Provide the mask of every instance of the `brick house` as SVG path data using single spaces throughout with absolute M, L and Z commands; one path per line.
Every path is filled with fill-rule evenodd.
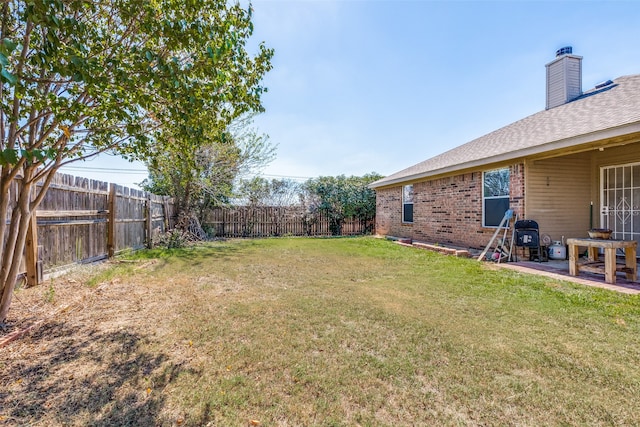
M 439 243 L 471 248 L 482 248 L 487 244 L 503 217 L 506 209 L 512 209 L 519 219 L 531 219 L 538 222 L 541 234 L 548 234 L 552 240 L 574 237 L 586 237 L 589 228 L 609 228 L 613 230 L 612 238 L 640 241 L 640 75 L 625 76 L 600 84 L 586 92 L 582 92 L 581 57 L 572 54 L 571 48 L 562 48 L 556 54 L 556 58 L 547 65 L 547 104 L 544 110 L 441 154 L 386 177 L 370 185 L 376 192 L 376 233 L 430 243 Z

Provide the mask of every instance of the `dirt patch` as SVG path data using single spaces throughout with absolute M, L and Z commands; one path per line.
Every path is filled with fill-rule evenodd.
M 156 295 L 154 304 L 165 304 L 168 311 L 172 305 L 166 301 L 151 287 L 115 279 L 92 286 L 85 285 L 87 278 L 110 266 L 106 264 L 78 269 L 67 275 L 49 281 L 38 287 L 17 290 L 7 324 L 0 334 L 0 370 L 0 425 L 112 425 L 113 421 L 120 425 L 155 425 L 164 402 L 158 390 L 166 386 L 183 369 L 179 352 L 159 348 L 158 334 L 163 334 L 162 319 L 167 313 L 148 304 L 150 294 Z M 136 269 L 152 268 L 154 261 L 142 261 L 134 265 Z M 179 419 L 179 415 L 168 417 Z

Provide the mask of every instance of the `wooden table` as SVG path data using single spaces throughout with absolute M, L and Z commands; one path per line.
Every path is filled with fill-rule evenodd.
M 566 241 L 569 247 L 569 274 L 576 277 L 580 271 L 584 271 L 605 274 L 605 282 L 615 284 L 616 280 L 616 272 L 621 271 L 625 273 L 628 280 L 633 281 L 637 281 L 637 262 L 636 258 L 637 246 L 637 241 L 633 240 L 620 240 L 581 238 L 570 238 Z M 579 247 L 588 247 L 588 261 L 582 264 L 578 264 L 579 256 Z M 625 253 L 625 264 L 618 266 L 616 263 L 616 249 L 624 249 Z M 599 249 L 604 249 L 604 267 L 599 260 Z

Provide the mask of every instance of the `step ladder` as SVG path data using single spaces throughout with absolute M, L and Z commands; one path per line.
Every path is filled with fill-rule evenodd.
M 499 263 L 503 261 L 511 261 L 512 251 L 513 247 L 514 229 L 511 221 L 514 217 L 513 210 L 510 209 L 506 211 L 504 216 L 489 242 L 485 248 L 477 259 L 478 261 L 482 261 L 488 259 Z M 503 232 L 502 239 L 498 237 L 501 231 Z M 486 258 L 488 253 L 490 253 L 490 258 Z M 517 220 L 517 216 L 516 214 L 515 220 Z M 509 231 L 511 232 L 509 236 Z

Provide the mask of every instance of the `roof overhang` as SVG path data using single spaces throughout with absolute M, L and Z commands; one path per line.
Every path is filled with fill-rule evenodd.
M 508 152 L 497 155 L 435 169 L 416 174 L 408 175 L 389 180 L 382 179 L 376 182 L 369 184 L 369 188 L 375 189 L 405 183 L 411 181 L 417 181 L 444 175 L 449 175 L 455 172 L 482 168 L 492 164 L 501 163 L 514 159 L 537 156 L 556 152 L 560 155 L 565 154 L 567 149 L 574 148 L 576 152 L 612 146 L 607 141 L 633 134 L 640 134 L 640 122 L 635 122 L 630 124 L 567 138 L 522 149 Z M 618 144 L 623 145 L 632 140 Z

